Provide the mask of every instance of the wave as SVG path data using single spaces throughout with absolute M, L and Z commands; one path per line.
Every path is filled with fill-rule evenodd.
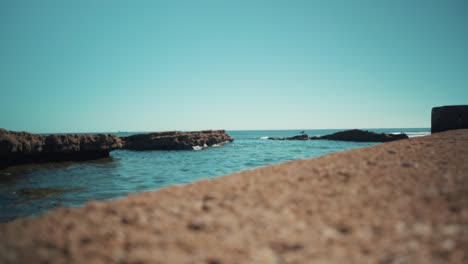
M 266 140 L 270 138 L 267 136 L 263 136 L 258 139 L 262 140 Z
M 429 132 L 397 132 L 393 133 L 390 133 L 396 135 L 403 133 L 407 134 L 409 138 L 415 137 L 419 137 L 426 136 L 432 134 Z
M 411 138 L 414 137 L 418 137 L 427 136 L 431 134 L 430 132 L 409 132 L 405 134 L 409 135 L 407 136 Z
M 222 142 L 218 144 L 214 144 L 209 146 L 205 143 L 203 146 L 199 146 L 197 145 L 192 147 L 194 151 L 195 150 L 200 150 L 205 149 L 209 147 L 219 147 L 227 143 L 229 143 L 229 141 L 224 141 L 226 142 Z
M 195 150 L 201 150 L 209 147 L 208 146 L 206 143 L 202 146 L 198 146 L 198 145 L 192 147 L 194 151 Z
M 218 144 L 214 144 L 210 146 L 212 147 L 219 147 L 225 144 L 229 143 L 229 141 L 225 141 Z

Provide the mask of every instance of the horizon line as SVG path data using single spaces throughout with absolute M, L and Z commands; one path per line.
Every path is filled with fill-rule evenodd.
M 303 131 L 310 130 L 343 130 L 360 129 L 362 130 L 367 129 L 367 130 L 378 129 L 431 129 L 431 127 L 359 127 L 345 128 L 299 128 L 277 129 L 209 129 L 187 130 L 183 129 L 165 130 L 143 130 L 139 131 L 135 130 L 131 131 L 126 131 L 122 130 L 116 131 L 102 131 L 98 132 L 94 131 L 80 132 L 74 131 L 76 132 L 32 132 L 24 130 L 13 130 L 5 129 L 9 131 L 20 132 L 25 132 L 35 134 L 97 134 L 120 133 L 141 133 L 164 132 L 176 131 L 187 132 L 198 131 L 213 130 L 238 131 L 286 131 L 305 130 Z

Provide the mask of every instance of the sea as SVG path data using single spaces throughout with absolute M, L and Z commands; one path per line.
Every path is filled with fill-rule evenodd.
M 302 141 L 281 141 L 267 140 L 267 137 L 290 137 L 304 131 L 310 136 L 320 136 L 343 130 L 341 129 L 302 129 L 298 130 L 272 130 L 226 131 L 235 141 L 224 145 L 200 150 L 176 151 L 142 151 L 116 150 L 112 152 L 109 158 L 85 162 L 72 162 L 26 165 L 11 167 L 0 171 L 0 222 L 5 222 L 24 217 L 35 217 L 57 207 L 73 207 L 82 206 L 90 200 L 108 200 L 121 198 L 129 194 L 159 189 L 167 186 L 187 184 L 198 180 L 223 176 L 238 171 L 294 160 L 311 158 L 346 150 L 371 146 L 380 143 L 361 143 L 324 140 Z M 366 129 L 374 132 L 397 133 L 405 132 L 410 137 L 424 136 L 430 134 L 430 128 L 388 128 L 386 129 Z M 138 133 L 118 132 L 117 136 L 125 136 Z

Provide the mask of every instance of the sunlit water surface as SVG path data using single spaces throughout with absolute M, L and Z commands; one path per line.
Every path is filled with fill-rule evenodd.
M 299 131 L 285 130 L 271 131 L 227 131 L 236 140 L 226 145 L 197 151 L 138 151 L 119 150 L 111 152 L 111 157 L 95 161 L 74 163 L 74 162 L 21 166 L 0 170 L 0 222 L 8 221 L 19 217 L 34 216 L 59 206 L 80 206 L 90 200 L 103 200 L 119 198 L 127 194 L 157 189 L 170 185 L 189 183 L 200 179 L 217 177 L 237 171 L 293 160 L 320 156 L 334 152 L 373 145 L 376 143 L 359 143 L 322 140 L 306 141 L 283 141 L 261 140 L 265 137 L 283 137 L 296 135 Z M 411 136 L 420 136 L 429 134 L 429 129 L 372 129 L 378 132 L 406 132 Z M 330 134 L 339 130 L 305 130 L 310 136 Z M 120 135 L 126 135 L 131 133 L 120 133 Z

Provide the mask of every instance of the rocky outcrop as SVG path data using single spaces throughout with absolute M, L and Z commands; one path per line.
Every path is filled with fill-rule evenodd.
M 409 138 L 405 133 L 398 134 L 394 134 L 378 133 L 362 130 L 354 129 L 352 130 L 343 131 L 323 136 L 318 136 L 310 137 L 306 134 L 302 134 L 291 137 L 270 137 L 267 139 L 274 140 L 319 140 L 323 139 L 330 140 L 346 141 L 363 142 L 387 142 Z
M 16 132 L 0 129 L 0 167 L 5 167 L 11 165 L 15 165 L 27 163 L 36 163 L 66 161 L 73 161 L 90 160 L 109 156 L 109 152 L 122 147 L 121 139 L 116 136 L 108 134 L 66 134 L 40 135 L 23 132 Z
M 90 160 L 109 156 L 110 151 L 122 148 L 134 150 L 187 150 L 200 149 L 234 141 L 224 130 L 211 130 L 192 132 L 164 132 L 134 135 L 122 138 L 109 134 L 68 134 L 40 135 L 23 132 L 16 132 L 0 129 L 0 168 L 18 164 L 66 161 L 77 161 Z
M 232 142 L 234 140 L 223 130 L 205 130 L 207 131 L 185 132 L 180 132 L 176 131 L 170 132 L 161 132 L 145 134 L 139 134 L 121 138 L 124 142 L 124 149 L 135 150 L 188 150 L 199 149 L 221 144 L 228 142 Z
M 309 140 L 309 136 L 306 134 L 299 134 L 301 135 L 297 135 L 292 137 L 270 137 L 267 139 L 272 140 Z
M 397 134 L 376 133 L 374 132 L 355 129 L 351 130 L 341 131 L 340 132 L 318 137 L 310 137 L 311 140 L 321 139 L 334 140 L 342 141 L 365 142 L 388 142 L 402 139 L 406 139 L 409 137 L 405 133 Z
M 449 106 L 435 107 L 432 109 L 431 126 L 431 132 L 434 133 L 441 132 L 449 130 L 462 129 L 468 129 L 468 105 L 457 105 L 455 106 Z

